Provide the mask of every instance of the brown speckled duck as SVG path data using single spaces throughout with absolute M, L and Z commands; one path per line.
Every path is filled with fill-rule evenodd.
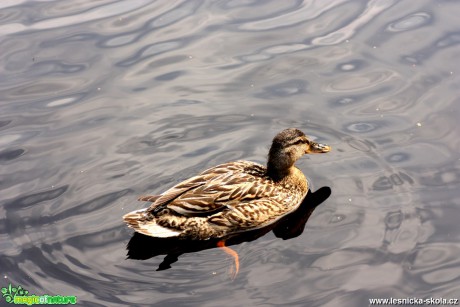
M 308 183 L 304 175 L 294 164 L 303 154 L 316 153 L 325 153 L 330 151 L 330 147 L 309 140 L 302 131 L 294 128 L 288 128 L 276 135 L 269 150 L 267 167 L 248 161 L 240 161 L 225 163 L 214 167 L 176 185 L 160 195 L 146 196 L 140 197 L 139 201 L 147 201 L 152 203 L 150 207 L 132 212 L 124 215 L 124 221 L 137 232 L 150 236 L 163 238 L 174 237 L 193 239 L 218 239 L 227 237 L 234 234 L 264 227 L 277 221 L 284 216 L 298 208 L 308 191 Z

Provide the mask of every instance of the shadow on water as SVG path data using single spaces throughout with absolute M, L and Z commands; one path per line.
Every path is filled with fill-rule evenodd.
M 171 264 L 175 263 L 182 254 L 196 252 L 217 247 L 218 239 L 202 241 L 181 239 L 171 239 L 150 237 L 139 233 L 134 233 L 127 245 L 127 259 L 145 260 L 160 255 L 167 255 L 160 264 L 157 271 L 165 270 L 171 268 Z M 298 209 L 277 222 L 264 228 L 231 236 L 226 239 L 226 246 L 234 245 L 255 240 L 271 231 L 279 238 L 286 240 L 297 237 L 303 233 L 306 224 L 313 211 L 331 195 L 331 191 L 330 187 L 322 187 L 314 193 L 310 191 Z

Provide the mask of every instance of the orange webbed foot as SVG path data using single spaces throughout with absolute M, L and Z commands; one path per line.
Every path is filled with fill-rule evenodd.
M 231 279 L 234 280 L 236 277 L 239 271 L 239 256 L 237 252 L 230 248 L 226 246 L 225 247 L 225 242 L 223 239 L 221 242 L 220 240 L 217 244 L 218 247 L 223 249 L 225 251 L 224 252 L 233 257 L 235 264 L 235 266 L 231 268 L 230 275 Z

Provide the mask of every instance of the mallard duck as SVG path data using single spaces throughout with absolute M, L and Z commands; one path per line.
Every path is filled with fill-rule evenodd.
M 267 166 L 248 161 L 238 161 L 221 164 L 207 170 L 176 185 L 160 195 L 141 196 L 138 200 L 151 202 L 150 207 L 126 214 L 123 218 L 126 223 L 137 232 L 153 237 L 164 238 L 174 237 L 200 240 L 224 238 L 242 232 L 261 228 L 271 224 L 297 209 L 308 192 L 308 183 L 303 173 L 294 164 L 303 154 L 316 153 L 325 153 L 330 151 L 330 147 L 309 140 L 303 132 L 293 127 L 282 131 L 274 137 L 268 156 Z

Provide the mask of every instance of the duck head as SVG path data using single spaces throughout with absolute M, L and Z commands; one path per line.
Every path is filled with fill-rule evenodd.
M 327 145 L 318 143 L 308 139 L 308 138 L 301 130 L 294 128 L 288 128 L 277 134 L 274 138 L 269 152 L 267 166 L 267 173 L 273 180 L 277 181 L 282 179 L 288 174 L 296 161 L 305 154 L 318 153 L 325 153 L 330 151 L 332 149 Z

